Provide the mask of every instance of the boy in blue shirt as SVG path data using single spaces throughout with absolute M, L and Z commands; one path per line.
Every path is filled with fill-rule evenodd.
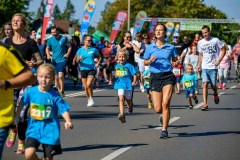
M 117 63 L 115 66 L 115 75 L 117 79 L 115 83 L 114 84 L 114 89 L 117 89 L 118 91 L 119 103 L 120 114 L 119 112 L 118 118 L 122 123 L 126 123 L 126 121 L 124 111 L 124 100 L 125 98 L 128 106 L 128 112 L 131 113 L 132 113 L 133 109 L 132 94 L 133 90 L 133 86 L 137 85 L 136 84 L 136 71 L 133 65 L 130 64 L 126 62 L 126 61 L 128 57 L 128 51 L 125 49 L 120 49 L 117 54 Z
M 186 69 L 186 73 L 183 75 L 182 82 L 185 88 L 186 96 L 187 99 L 188 97 L 189 105 L 188 109 L 192 109 L 193 108 L 192 99 L 193 97 L 193 99 L 197 105 L 198 101 L 197 96 L 195 94 L 195 89 L 198 87 L 195 87 L 199 84 L 197 84 L 198 80 L 198 75 L 193 71 L 193 67 L 192 64 L 187 64 Z
M 152 109 L 152 102 L 151 95 L 150 91 L 151 93 L 150 88 L 150 75 L 149 66 L 145 66 L 145 70 L 142 75 L 142 76 L 144 83 L 144 88 L 146 89 L 148 98 L 148 109 Z
M 60 141 L 60 125 L 58 115 L 58 110 L 65 120 L 65 128 L 68 129 L 68 128 L 72 129 L 73 125 L 71 121 L 69 113 L 70 107 L 66 102 L 51 86 L 54 81 L 54 76 L 55 72 L 53 66 L 47 63 L 39 66 L 37 73 L 37 77 L 39 85 L 28 89 L 24 94 L 22 98 L 21 103 L 24 108 L 29 107 L 28 123 L 27 132 L 26 130 L 25 158 L 30 160 L 31 159 L 38 159 L 36 152 L 41 143 L 43 147 L 44 157 L 46 159 L 53 160 L 53 155 L 60 154 L 62 153 Z

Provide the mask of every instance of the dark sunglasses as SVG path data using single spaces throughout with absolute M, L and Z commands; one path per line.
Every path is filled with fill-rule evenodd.
M 130 37 L 125 37 L 128 38 L 132 38 Z
M 88 42 L 92 42 L 92 40 L 85 40 Z

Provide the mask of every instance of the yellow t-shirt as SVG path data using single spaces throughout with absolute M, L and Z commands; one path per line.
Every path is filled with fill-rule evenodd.
M 19 53 L 11 46 L 3 46 L 1 43 L 0 48 L 0 80 L 7 80 L 12 78 L 18 74 L 22 71 L 27 67 L 25 63 Z M 10 88 L 6 90 L 1 88 L 0 89 L 0 128 L 2 128 L 8 126 L 13 123 L 14 115 L 14 106 L 13 93 L 13 89 Z

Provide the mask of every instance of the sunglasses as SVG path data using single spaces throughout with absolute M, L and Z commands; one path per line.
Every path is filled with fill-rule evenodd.
M 92 40 L 85 40 L 88 42 L 92 42 Z
M 130 39 L 132 37 L 125 37 Z

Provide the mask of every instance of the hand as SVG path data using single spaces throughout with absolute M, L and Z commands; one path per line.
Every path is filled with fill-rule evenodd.
M 36 64 L 32 61 L 25 61 L 26 64 L 30 67 L 34 67 L 35 65 Z
M 156 56 L 151 56 L 149 60 L 151 63 L 155 61 L 157 58 Z
M 68 54 L 64 54 L 64 58 L 66 58 L 67 59 L 69 55 Z
M 136 82 L 132 82 L 132 86 L 136 86 Z
M 198 65 L 195 70 L 196 70 L 196 73 L 199 73 L 200 67 Z
M 65 129 L 73 129 L 73 124 L 70 122 L 65 122 Z
M 217 66 L 221 63 L 220 62 L 219 60 L 215 62 L 214 65 Z
M 82 56 L 77 56 L 76 61 L 78 63 L 82 60 Z

